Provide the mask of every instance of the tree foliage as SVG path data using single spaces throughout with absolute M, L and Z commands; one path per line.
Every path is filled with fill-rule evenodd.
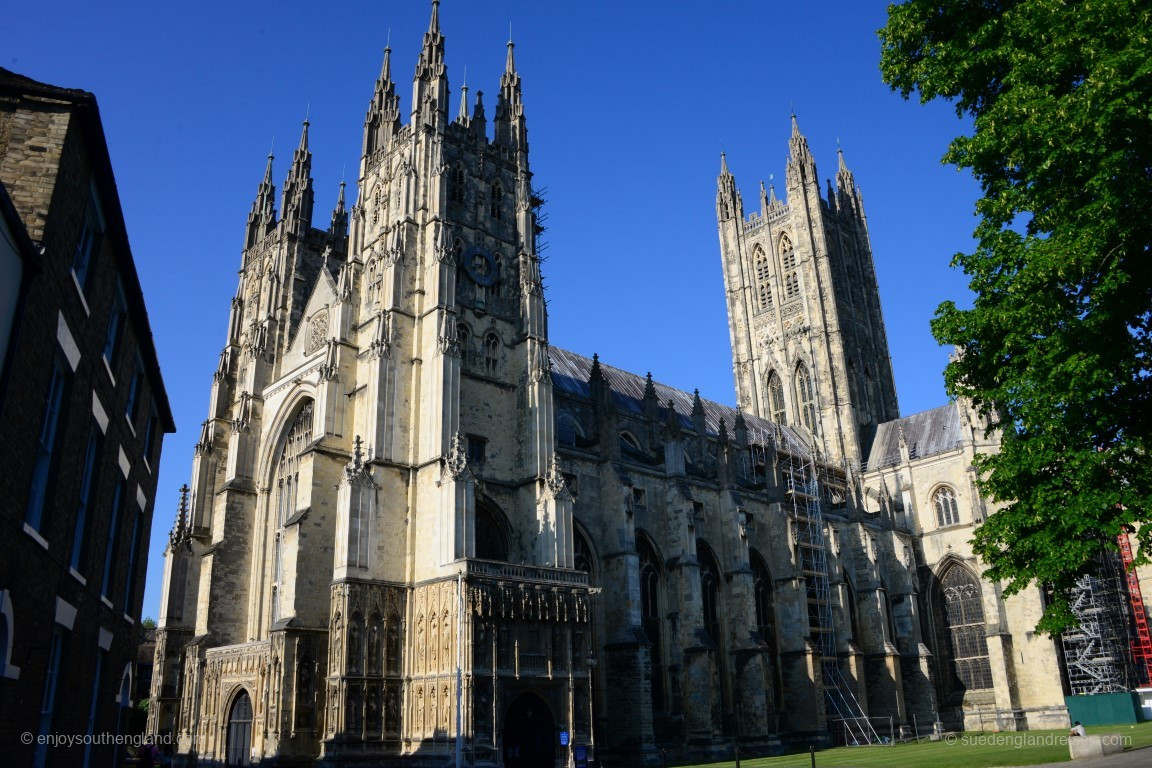
M 1102 546 L 1115 548 L 1118 533 L 1134 528 L 1139 562 L 1152 555 L 1152 445 L 1152 381 L 1149 355 L 1152 344 L 1152 117 L 1152 4 L 1144 0 L 913 0 L 889 7 L 888 23 L 880 32 L 884 81 L 906 98 L 916 92 L 923 103 L 942 97 L 973 121 L 971 134 L 953 139 L 943 161 L 971 170 L 982 186 L 975 252 L 957 254 L 952 261 L 968 275 L 976 298 L 970 310 L 943 302 L 931 325 L 936 338 L 963 351 L 945 370 L 949 393 L 970 399 L 1002 437 L 1001 451 L 978 459 L 982 489 L 1003 506 L 976 531 L 973 547 L 989 566 L 987 577 L 1003 581 L 1008 595 L 1035 583 L 1051 587 L 1053 596 L 1038 629 L 1055 633 L 1072 621 L 1067 595 L 1080 575 L 1092 570 Z

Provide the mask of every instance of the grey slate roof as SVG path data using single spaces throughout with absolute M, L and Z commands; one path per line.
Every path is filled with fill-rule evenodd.
M 559 391 L 585 398 L 592 397 L 589 382 L 593 362 L 590 358 L 556 347 L 550 347 L 553 386 Z M 611 388 L 615 405 L 621 410 L 642 417 L 644 413 L 643 401 L 646 383 L 645 377 L 600 362 L 601 369 Z M 806 452 L 807 441 L 793 428 L 776 424 L 749 414 L 743 414 L 749 433 L 749 443 L 765 444 L 770 438 L 777 444 L 783 443 Z M 668 401 L 673 401 L 682 429 L 692 430 L 693 394 L 653 381 L 654 387 L 661 411 L 661 419 L 665 420 Z M 733 426 L 738 412 L 736 408 L 701 398 L 707 435 L 718 436 L 720 420 L 725 421 L 729 435 L 733 437 Z
M 962 445 L 960 417 L 956 404 L 951 403 L 946 405 L 880 424 L 877 429 L 868 460 L 868 470 L 897 465 L 900 461 L 899 434 L 902 426 L 911 459 L 918 459 L 954 450 Z

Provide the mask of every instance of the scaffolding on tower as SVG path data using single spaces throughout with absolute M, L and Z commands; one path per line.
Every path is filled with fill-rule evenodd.
M 774 437 L 781 463 L 789 514 L 794 526 L 794 541 L 805 586 L 810 636 L 821 654 L 822 681 L 830 727 L 838 724 L 845 744 L 857 745 L 878 744 L 880 740 L 851 687 L 841 672 L 838 657 L 823 516 L 821 510 L 821 486 L 818 466 L 813 451 L 784 429 L 777 426 Z

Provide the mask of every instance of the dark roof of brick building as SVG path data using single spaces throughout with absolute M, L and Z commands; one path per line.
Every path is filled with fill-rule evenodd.
M 165 432 L 175 432 L 175 426 L 170 405 L 163 381 L 138 273 L 132 255 L 106 139 L 95 96 L 87 91 L 50 85 L 0 67 L 0 94 L 17 98 L 49 98 L 72 104 L 74 115 L 82 128 L 81 133 L 94 167 L 96 183 L 99 188 L 105 216 L 106 234 L 115 244 L 118 266 L 135 333 L 145 367 L 153 384 L 154 401 Z

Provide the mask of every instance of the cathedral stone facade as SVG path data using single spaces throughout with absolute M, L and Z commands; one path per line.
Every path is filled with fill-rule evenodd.
M 785 199 L 761 190 L 760 212 L 748 215 L 724 160 L 716 200 L 739 407 L 727 407 L 549 344 L 525 112 L 511 42 L 490 123 L 479 91 L 452 113 L 436 2 L 403 122 L 387 48 L 366 117 L 356 206 L 346 210 L 343 186 L 326 229 L 314 227 L 307 122 L 276 205 L 271 160 L 248 217 L 240 274 L 191 476 L 167 552 L 149 729 L 173 736 L 181 759 L 199 764 L 445 764 L 519 766 L 659 763 L 661 752 L 699 757 L 875 737 L 874 727 L 1049 727 L 1066 723 L 1055 645 L 1031 633 L 1041 607 L 1039 593 L 1004 599 L 980 574 L 967 540 L 988 510 L 973 481 L 972 455 L 995 447 L 963 402 L 900 420 L 861 197 L 842 159 L 835 187 L 822 196 L 807 143 L 793 120 Z

